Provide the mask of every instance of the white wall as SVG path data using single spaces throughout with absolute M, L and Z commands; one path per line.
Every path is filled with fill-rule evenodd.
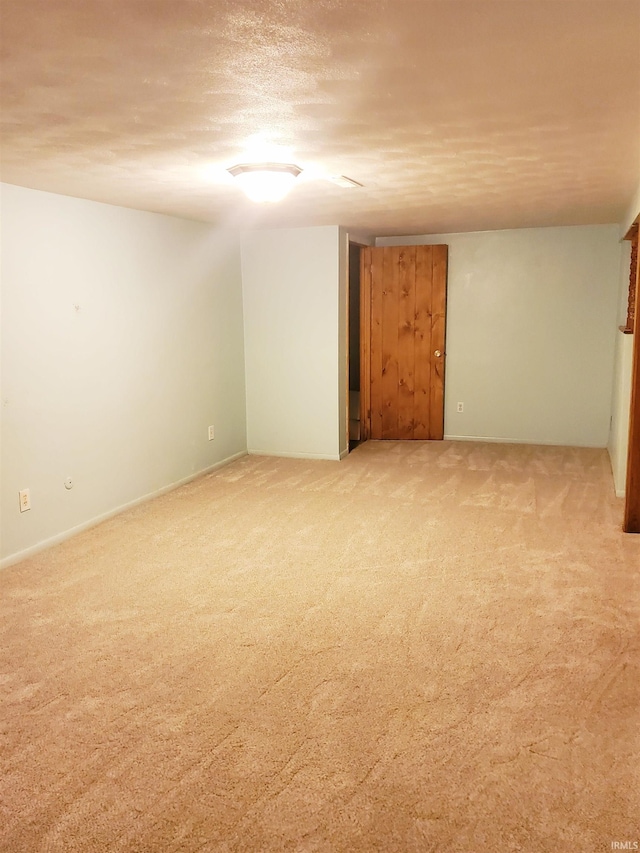
M 50 540 L 246 450 L 243 342 L 239 241 L 203 224 L 5 185 L 2 189 L 2 555 L 6 558 Z M 18 489 L 31 488 L 32 510 L 21 514 L 18 510 Z M 207 425 L 215 424 L 215 441 L 208 442 Z M 62 484 L 69 475 L 76 483 L 70 492 Z
M 445 435 L 451 438 L 470 438 L 581 446 L 606 447 L 609 435 L 620 260 L 619 230 L 617 226 L 581 226 L 378 239 L 377 245 L 428 244 L 449 244 L 445 413 Z M 455 404 L 464 402 L 464 413 L 458 414 Z
M 338 459 L 340 452 L 340 385 L 344 362 L 340 362 L 340 233 L 338 227 L 329 226 L 246 232 L 242 240 L 242 255 L 247 403 L 247 436 L 249 452 L 317 458 Z
M 640 182 L 634 192 L 622 224 L 622 237 L 626 234 L 634 223 L 637 221 L 640 216 Z M 638 158 L 640 163 L 640 144 L 639 146 Z

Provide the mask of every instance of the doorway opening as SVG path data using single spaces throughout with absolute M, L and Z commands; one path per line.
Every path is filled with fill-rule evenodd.
M 360 399 L 360 363 L 361 352 L 360 329 L 360 265 L 361 245 L 349 242 L 349 306 L 348 310 L 349 322 L 348 336 L 349 352 L 349 381 L 348 385 L 349 425 L 349 452 L 359 445 L 363 439 L 361 428 Z

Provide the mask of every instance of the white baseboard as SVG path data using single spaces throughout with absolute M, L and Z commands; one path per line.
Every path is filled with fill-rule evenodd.
M 605 449 L 605 446 L 596 446 L 589 444 L 563 444 L 556 441 L 548 441 L 537 439 L 518 439 L 501 437 L 481 436 L 464 436 L 445 434 L 443 440 L 491 443 L 514 444 L 522 444 L 535 446 L 580 447 L 598 449 Z
M 331 461 L 340 461 L 340 455 L 320 454 L 304 452 L 275 451 L 248 449 L 248 455 L 255 456 L 263 456 L 289 458 L 309 459 Z
M 117 515 L 145 502 L 165 494 L 217 470 L 246 455 L 247 451 L 241 451 L 206 468 L 150 493 L 117 507 L 52 537 L 46 539 L 28 548 L 10 555 L 0 560 L 0 569 L 4 569 L 68 539 Z
M 347 448 L 340 452 L 340 456 L 339 457 L 340 461 L 341 461 L 346 458 L 349 454 L 349 449 Z
M 617 466 L 611 446 L 608 446 L 608 454 L 610 463 L 615 494 L 617 498 L 626 498 L 626 474 L 627 470 L 626 459 L 626 454 L 625 457 L 624 470 L 620 473 L 620 466 Z

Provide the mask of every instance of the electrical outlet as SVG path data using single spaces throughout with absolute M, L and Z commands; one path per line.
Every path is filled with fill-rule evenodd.
M 208 428 L 208 440 L 210 441 L 214 440 L 214 427 L 215 426 L 211 425 Z
M 458 402 L 457 405 L 457 412 L 459 413 L 463 413 L 464 409 L 464 403 L 462 402 Z
M 30 496 L 30 489 L 19 490 L 19 504 L 20 512 L 24 512 L 31 509 Z

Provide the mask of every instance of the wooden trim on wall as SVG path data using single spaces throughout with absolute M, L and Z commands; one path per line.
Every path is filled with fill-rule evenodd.
M 628 533 L 640 534 L 640 328 L 638 324 L 638 316 L 635 312 L 632 329 L 639 333 L 634 335 L 632 378 L 627 468 L 626 491 L 623 530 Z M 635 294 L 639 290 L 637 256 L 638 226 L 636 222 L 635 227 L 636 261 L 635 272 Z
M 623 239 L 631 241 L 631 252 L 628 299 L 627 316 L 626 324 L 618 328 L 625 334 L 633 334 L 635 323 L 635 313 L 638 287 L 637 282 L 638 252 L 638 241 L 639 227 L 636 222 L 629 230 Z

